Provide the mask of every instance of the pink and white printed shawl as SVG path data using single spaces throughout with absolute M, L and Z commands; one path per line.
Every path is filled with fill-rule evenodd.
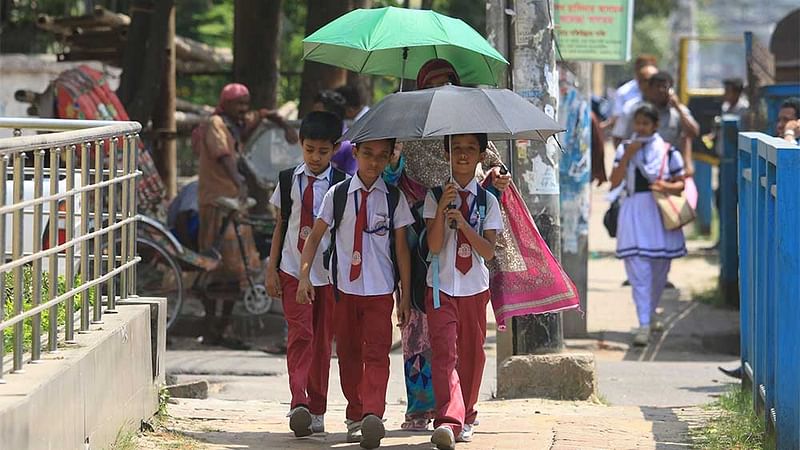
M 505 230 L 498 237 L 497 258 L 489 262 L 491 299 L 499 331 L 505 329 L 507 320 L 513 317 L 534 314 L 551 313 L 580 307 L 579 294 L 574 284 L 551 252 L 538 230 L 533 219 L 513 182 L 503 193 L 501 200 Z M 484 180 L 484 187 L 491 186 L 490 177 Z

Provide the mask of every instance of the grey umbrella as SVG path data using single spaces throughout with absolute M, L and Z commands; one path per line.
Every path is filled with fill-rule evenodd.
M 563 131 L 563 127 L 535 106 L 514 92 L 506 89 L 471 88 L 447 85 L 441 87 L 408 92 L 399 92 L 387 96 L 350 127 L 342 139 L 358 143 L 371 140 L 394 138 L 401 140 L 414 140 L 437 139 L 450 135 L 472 133 L 487 133 L 490 140 L 523 139 L 545 141 L 554 134 Z

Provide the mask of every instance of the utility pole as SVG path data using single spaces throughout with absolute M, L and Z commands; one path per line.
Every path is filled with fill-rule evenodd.
M 552 118 L 557 119 L 558 99 L 559 95 L 553 27 L 554 0 L 509 0 L 503 9 L 511 19 L 511 24 L 508 28 L 511 69 L 511 86 L 514 91 L 541 109 Z M 560 260 L 561 240 L 559 170 L 560 149 L 554 139 L 549 139 L 547 143 L 528 141 L 516 141 L 512 152 L 513 158 L 511 164 L 514 181 L 520 190 L 522 197 L 531 213 L 542 236 L 555 256 Z M 513 351 L 514 355 L 552 353 L 563 351 L 563 340 L 562 317 L 560 313 L 523 316 L 513 318 Z

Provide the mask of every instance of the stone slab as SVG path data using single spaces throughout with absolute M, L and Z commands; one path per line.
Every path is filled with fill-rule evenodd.
M 559 400 L 587 400 L 593 398 L 597 391 L 597 377 L 595 367 L 594 356 L 590 353 L 561 353 L 557 354 L 531 355 L 517 355 L 507 358 L 498 368 L 498 398 L 541 398 Z

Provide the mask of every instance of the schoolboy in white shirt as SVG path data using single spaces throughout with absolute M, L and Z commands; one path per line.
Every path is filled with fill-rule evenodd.
M 316 252 L 310 273 L 310 279 L 316 294 L 316 301 L 312 304 L 300 304 L 295 300 L 300 272 L 300 256 L 324 196 L 332 185 L 347 178 L 345 173 L 331 167 L 330 161 L 338 146 L 337 141 L 342 133 L 342 120 L 332 114 L 325 112 L 310 112 L 302 122 L 299 132 L 304 162 L 296 167 L 280 172 L 278 183 L 270 200 L 281 220 L 276 223 L 267 270 L 267 290 L 271 296 L 282 297 L 284 314 L 287 322 L 287 364 L 291 397 L 291 408 L 289 414 L 289 425 L 297 437 L 324 432 L 324 415 L 326 411 L 335 301 L 328 274 L 322 263 L 322 252 Z M 329 236 L 323 236 L 324 246 L 329 242 Z
M 431 440 L 441 450 L 453 450 L 457 441 L 469 442 L 472 437 L 472 430 L 477 414 L 474 408 L 478 397 L 485 360 L 486 310 L 489 299 L 489 272 L 484 261 L 494 259 L 496 235 L 503 227 L 499 204 L 496 198 L 479 186 L 475 178 L 476 167 L 482 158 L 487 145 L 487 136 L 483 134 L 453 135 L 445 139 L 445 155 L 450 156 L 454 182 L 428 192 L 423 209 L 423 216 L 426 220 L 428 246 L 431 254 L 438 254 L 438 280 L 433 265 L 428 269 L 426 308 L 429 335 L 432 347 L 432 379 L 436 404 L 435 430 Z
M 362 448 L 377 448 L 385 434 L 383 418 L 389 373 L 389 354 L 391 346 L 391 315 L 394 304 L 393 294 L 399 277 L 402 296 L 398 311 L 398 323 L 404 325 L 410 310 L 410 257 L 404 228 L 414 221 L 406 200 L 397 188 L 384 183 L 381 175 L 394 147 L 393 138 L 359 143 L 353 151 L 359 169 L 354 177 L 336 185 L 326 194 L 319 214 L 302 254 L 300 282 L 296 301 L 303 303 L 317 301 L 309 275 L 312 260 L 322 237 L 331 229 L 333 243 L 330 261 L 331 278 L 338 297 L 335 318 L 335 331 L 342 389 L 347 401 L 346 416 L 348 427 L 347 442 L 359 442 Z

